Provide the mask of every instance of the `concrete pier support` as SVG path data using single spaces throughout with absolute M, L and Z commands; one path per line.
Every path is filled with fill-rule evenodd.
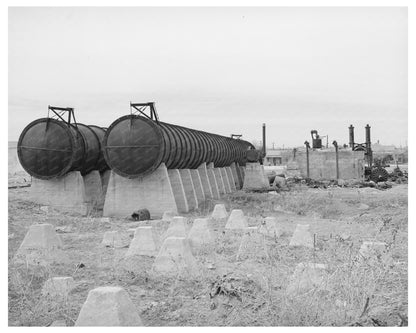
M 197 202 L 198 206 L 202 204 L 205 200 L 205 196 L 201 179 L 200 175 L 199 170 L 195 169 L 191 169 L 190 171 L 191 175 L 197 200 Z
M 225 169 L 227 174 L 231 189 L 232 192 L 236 191 L 237 187 L 236 189 L 236 183 L 234 179 L 234 177 L 232 173 L 231 167 L 226 167 Z
M 178 212 L 184 213 L 189 212 L 189 207 L 187 199 L 185 195 L 185 192 L 180 173 L 178 169 L 169 169 L 168 172 L 169 177 L 173 192 L 173 193 L 177 207 Z
M 89 209 L 102 209 L 104 204 L 101 178 L 100 174 L 98 170 L 94 170 L 89 173 L 83 177 L 86 197 L 86 201 Z
M 259 165 L 261 164 L 257 162 L 255 163 L 247 163 L 246 166 L 243 189 L 248 190 L 258 190 L 267 189 L 270 187 L 267 176 L 265 174 L 264 170 L 263 165 Z
M 111 173 L 111 170 L 107 170 L 101 173 L 100 173 L 102 189 L 102 205 L 104 205 L 108 185 Z
M 238 164 L 234 162 L 230 165 L 233 175 L 237 191 L 243 187 L 243 182 L 244 178 L 242 177 L 241 170 Z
M 29 193 L 30 200 L 41 205 L 47 205 L 64 212 L 77 213 L 85 216 L 91 208 L 88 204 L 88 199 L 86 194 L 84 180 L 79 171 L 73 171 L 75 172 L 70 172 L 63 177 L 47 180 L 32 178 L 32 182 Z M 90 190 L 87 193 L 96 192 L 91 189 L 93 187 L 91 183 Z
M 152 218 L 160 218 L 165 211 L 177 212 L 178 208 L 175 199 L 170 179 L 166 166 L 162 163 L 153 173 L 142 178 L 132 179 L 125 178 L 118 175 L 112 171 L 109 180 L 103 213 L 104 216 L 128 217 L 136 210 L 145 208 L 149 210 Z M 177 174 L 179 179 L 180 180 L 179 174 Z
M 221 195 L 226 193 L 224 182 L 222 177 L 221 172 L 219 168 L 213 168 L 214 172 L 215 178 L 217 182 L 219 194 Z
M 205 199 L 211 198 L 215 197 L 213 195 L 212 185 L 211 185 L 207 170 L 207 166 L 206 163 L 204 163 L 200 165 L 197 170 L 198 170 L 202 185 L 202 186 L 204 193 Z
M 189 210 L 197 209 L 198 207 L 198 203 L 192 178 L 191 173 L 189 169 L 179 169 L 179 171 L 181 178 L 185 194 L 186 200 L 187 198 L 188 206 Z
M 239 166 L 240 171 L 243 184 L 244 184 L 245 175 L 246 167 L 244 166 Z
M 223 166 L 223 168 L 219 168 L 220 170 L 224 185 L 226 194 L 227 193 L 231 193 L 232 192 L 230 182 L 228 178 L 228 176 L 226 172 L 226 170 Z
M 220 197 L 219 187 L 217 181 L 213 166 L 208 166 L 207 169 L 208 176 L 209 178 L 209 183 L 210 181 L 213 197 L 215 199 L 219 199 Z

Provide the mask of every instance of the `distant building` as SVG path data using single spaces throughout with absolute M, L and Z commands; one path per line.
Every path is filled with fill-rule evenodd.
M 267 149 L 266 151 L 266 155 L 264 161 L 264 165 L 269 166 L 273 166 L 286 165 L 288 162 L 293 156 L 293 149 L 289 148 L 291 149 Z
M 374 160 L 378 160 L 382 161 L 386 163 L 395 163 L 404 164 L 408 163 L 408 151 L 407 147 L 401 148 L 397 148 L 393 145 L 381 145 L 378 140 L 377 143 L 372 144 L 373 158 Z

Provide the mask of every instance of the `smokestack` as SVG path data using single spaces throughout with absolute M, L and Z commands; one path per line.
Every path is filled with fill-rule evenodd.
M 354 128 L 352 124 L 349 127 L 349 147 L 353 148 L 354 144 Z
M 370 148 L 371 146 L 371 136 L 370 131 L 371 127 L 367 124 L 365 128 L 366 132 L 366 142 L 367 148 Z
M 264 122 L 262 126 L 263 134 L 262 132 L 263 138 L 263 157 L 266 156 L 266 125 Z

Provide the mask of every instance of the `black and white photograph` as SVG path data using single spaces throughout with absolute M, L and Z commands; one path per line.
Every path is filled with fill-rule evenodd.
M 7 18 L 6 69 L 4 137 L 8 138 L 8 191 L 4 198 L 4 230 L 7 235 L 7 327 L 252 327 L 409 327 L 409 254 L 408 212 L 409 172 L 409 74 L 410 8 L 405 1 L 394 5 L 335 5 L 277 5 L 252 2 L 247 5 L 125 5 L 114 2 L 108 5 L 84 3 L 73 5 L 3 5 Z

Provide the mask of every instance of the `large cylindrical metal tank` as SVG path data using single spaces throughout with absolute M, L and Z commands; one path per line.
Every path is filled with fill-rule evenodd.
M 208 163 L 213 162 L 216 167 L 229 166 L 233 161 L 245 166 L 246 160 L 246 151 L 254 146 L 246 141 L 222 136 L 162 122 L 157 122 L 142 116 L 134 115 L 126 115 L 113 122 L 107 131 L 103 143 L 105 160 L 112 170 L 123 177 L 132 178 L 138 178 L 150 173 L 157 169 L 162 162 L 170 169 L 197 168 L 204 162 Z
M 89 128 L 95 133 L 99 140 L 100 146 L 99 151 L 99 155 L 98 160 L 96 164 L 96 168 L 95 169 L 101 172 L 102 172 L 108 169 L 108 166 L 104 158 L 103 149 L 102 150 L 104 137 L 106 132 L 106 128 L 101 127 L 94 125 L 88 125 Z
M 71 124 L 58 120 L 50 118 L 42 118 L 34 121 L 27 125 L 20 135 L 17 148 L 19 160 L 23 168 L 32 176 L 41 179 L 50 179 L 63 176 L 71 171 L 80 171 L 83 176 L 93 170 L 98 170 L 102 171 L 108 168 L 104 159 L 100 160 L 101 148 L 101 143 L 100 136 L 104 138 L 104 133 L 98 129 L 79 123 L 75 124 Z

